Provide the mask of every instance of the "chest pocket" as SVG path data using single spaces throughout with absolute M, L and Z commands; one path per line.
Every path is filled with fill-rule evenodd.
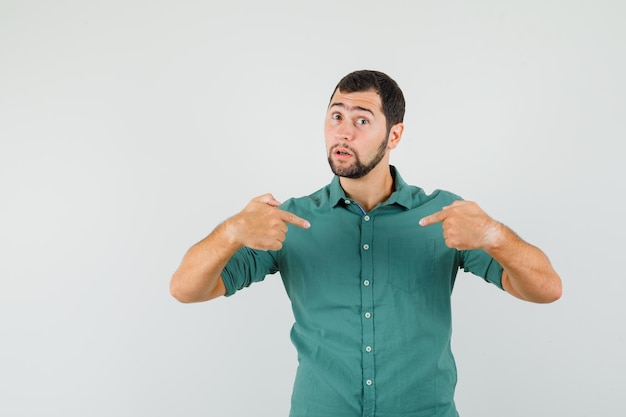
M 389 241 L 388 246 L 388 281 L 391 286 L 407 291 L 413 292 L 433 285 L 435 278 L 435 264 L 436 260 L 435 251 L 435 240 L 429 240 L 423 241 L 416 245 L 415 241 L 407 239 L 394 239 Z

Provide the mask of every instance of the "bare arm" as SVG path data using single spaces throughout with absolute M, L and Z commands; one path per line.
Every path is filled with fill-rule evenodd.
M 524 241 L 507 227 L 490 217 L 475 203 L 467 201 L 456 201 L 449 206 L 445 207 L 440 211 L 420 220 L 420 225 L 425 226 L 439 222 L 442 223 L 444 237 L 447 246 L 462 250 L 483 249 L 503 266 L 502 282 L 503 288 L 511 294 L 523 300 L 541 303 L 547 303 L 552 302 L 560 298 L 562 291 L 561 279 L 552 266 L 547 256 L 538 248 Z
M 281 248 L 287 232 L 287 223 L 306 228 L 310 226 L 308 222 L 290 213 L 277 208 L 280 204 L 270 193 L 254 199 L 239 213 L 219 225 L 214 231 L 201 241 L 191 247 L 185 255 L 179 267 L 173 275 L 170 284 L 170 292 L 179 301 L 188 303 L 206 301 L 223 295 L 227 292 L 220 274 L 230 259 L 238 249 L 245 246 L 256 249 L 265 250 L 277 250 Z
M 523 300 L 541 303 L 547 303 L 555 301 L 561 297 L 562 291 L 561 279 L 553 268 L 547 256 L 538 248 L 524 241 L 507 227 L 498 223 L 494 226 L 499 229 L 491 245 L 485 250 L 503 266 L 502 283 L 504 289 L 509 293 Z
M 179 301 L 184 303 L 207 301 L 226 294 L 226 290 L 220 273 L 234 253 L 238 250 L 239 246 L 228 237 L 228 226 L 222 223 L 209 235 L 201 241 L 192 246 L 185 255 L 179 267 L 172 276 L 170 284 L 170 294 Z

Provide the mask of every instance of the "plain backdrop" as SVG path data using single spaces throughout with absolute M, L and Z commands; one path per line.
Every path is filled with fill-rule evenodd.
M 460 370 L 456 401 L 462 416 L 557 417 L 626 415 L 623 393 L 626 382 L 625 282 L 622 267 L 625 231 L 623 142 L 626 138 L 626 4 L 622 1 L 276 1 L 0 1 L 0 416 L 287 416 L 297 359 L 288 335 L 293 317 L 278 273 L 228 299 L 192 305 L 179 304 L 168 293 L 169 280 L 186 250 L 253 197 L 271 191 L 279 200 L 309 194 L 332 180 L 325 156 L 322 126 L 327 102 L 338 79 L 356 69 L 378 69 L 391 75 L 403 89 L 407 102 L 405 135 L 391 157 L 406 181 L 428 190 L 447 189 L 475 202 L 547 253 L 564 281 L 563 299 L 549 306 L 523 303 L 470 275 L 460 273 L 453 297 L 453 347 Z

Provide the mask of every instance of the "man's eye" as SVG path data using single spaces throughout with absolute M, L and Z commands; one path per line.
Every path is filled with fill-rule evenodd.
M 365 118 L 358 118 L 356 121 L 357 124 L 360 125 L 365 125 L 369 123 L 369 120 Z
M 339 113 L 333 113 L 331 116 L 332 119 L 335 120 L 339 120 L 341 117 Z

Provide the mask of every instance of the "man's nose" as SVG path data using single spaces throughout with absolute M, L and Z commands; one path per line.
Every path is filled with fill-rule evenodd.
M 351 123 L 343 122 L 338 128 L 335 136 L 337 140 L 348 141 L 350 141 L 354 139 L 355 135 L 355 128 Z

